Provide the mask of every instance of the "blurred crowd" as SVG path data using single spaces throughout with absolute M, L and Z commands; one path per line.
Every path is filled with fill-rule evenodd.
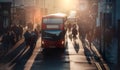
M 3 47 L 6 51 L 7 50 L 12 46 L 19 40 L 22 38 L 23 30 L 22 26 L 20 25 L 12 25 L 7 32 L 2 35 L 2 41 L 1 39 L 2 45 L 2 49 Z
M 95 25 L 86 24 L 78 22 L 76 23 L 67 23 L 67 25 L 66 25 L 69 32 L 71 32 L 70 37 L 69 35 L 70 39 L 71 39 L 76 37 L 78 33 L 79 35 L 79 37 L 84 44 L 86 39 L 87 40 L 89 44 L 90 48 L 91 46 L 91 44 L 93 41 L 99 44 L 100 44 L 100 41 L 103 40 L 102 43 L 103 41 L 106 45 L 107 46 L 111 43 L 114 36 L 114 32 L 115 32 L 113 28 L 112 27 L 108 27 L 102 28 L 100 26 L 98 27 L 93 26 Z M 77 25 L 78 27 L 79 28 L 76 27 Z
M 37 40 L 39 36 L 39 34 L 37 30 L 36 29 L 32 31 L 26 30 L 25 34 L 24 32 L 24 37 L 26 46 L 30 46 L 31 51 L 33 51 L 33 50 L 35 47 Z
M 0 54 L 2 52 L 8 52 L 8 50 L 12 48 L 16 43 L 22 39 L 24 39 L 24 41 L 26 45 L 26 46 L 30 46 L 31 51 L 33 49 L 34 49 L 36 42 L 38 38 L 39 34 L 38 30 L 36 29 L 33 30 L 32 28 L 31 30 L 27 27 L 29 26 L 24 27 L 21 25 L 11 25 L 11 26 L 6 33 L 5 32 L 2 36 L 0 47 L 0 52 L 1 50 Z

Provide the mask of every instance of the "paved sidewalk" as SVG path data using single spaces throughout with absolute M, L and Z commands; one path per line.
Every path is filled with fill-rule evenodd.
M 92 42 L 91 47 L 91 52 L 94 54 L 93 57 L 95 60 L 96 61 L 99 63 L 100 67 L 101 67 L 105 70 L 110 70 L 109 66 L 107 64 L 102 57 L 102 56 L 97 49 L 96 44 L 95 46 Z M 87 45 L 88 43 L 88 41 L 86 40 Z
M 86 42 L 84 43 L 80 40 L 78 36 L 77 37 L 76 42 L 75 42 L 71 39 L 68 40 L 68 42 L 70 42 L 68 46 L 69 46 L 68 49 L 69 47 L 68 51 L 69 49 L 70 60 L 72 61 L 71 64 L 73 63 L 72 67 L 73 65 L 72 69 L 75 70 L 73 69 L 77 67 L 78 68 L 80 67 L 82 69 L 83 67 L 83 70 L 85 70 L 84 65 L 84 64 L 87 65 L 87 68 L 91 68 L 99 70 L 110 70 L 108 66 L 105 62 L 100 54 L 94 45 L 92 43 L 92 49 L 90 49 L 88 41 L 86 39 Z M 79 63 L 76 65 L 76 67 L 74 67 L 75 65 L 74 62 L 75 62 Z M 78 48 L 74 47 L 76 46 L 80 47 Z M 77 61 L 74 59 L 79 59 Z M 67 32 L 68 34 L 67 35 L 71 34 Z M 77 58 L 73 58 L 73 56 L 75 57 Z M 67 37 L 69 37 L 68 35 Z
M 68 43 L 68 52 L 70 64 L 70 70 L 79 70 L 77 69 L 86 70 L 98 70 L 97 66 L 94 64 L 97 63 L 93 60 L 92 55 L 92 54 L 89 49 L 86 45 L 82 43 L 77 34 L 77 38 L 75 39 L 72 38 L 71 40 L 69 36 L 70 34 L 70 32 L 67 32 L 67 35 L 68 39 L 67 37 L 68 41 L 67 39 Z

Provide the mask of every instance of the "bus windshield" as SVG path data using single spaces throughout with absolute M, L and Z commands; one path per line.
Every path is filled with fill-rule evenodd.
M 44 18 L 43 21 L 43 23 L 47 24 L 48 23 L 52 23 L 56 24 L 63 23 L 63 19 L 59 18 Z
M 64 37 L 63 35 L 63 31 L 61 30 L 45 30 L 42 32 L 43 34 L 42 38 L 48 40 L 53 40 L 51 41 L 55 40 L 58 40 Z

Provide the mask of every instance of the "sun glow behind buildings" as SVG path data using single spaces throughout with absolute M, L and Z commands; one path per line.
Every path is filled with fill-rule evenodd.
M 77 0 L 59 0 L 59 8 L 65 11 L 69 11 L 75 9 L 76 7 Z

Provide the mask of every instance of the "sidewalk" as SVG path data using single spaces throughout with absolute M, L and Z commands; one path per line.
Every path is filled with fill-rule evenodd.
M 21 39 L 10 49 L 6 55 L 10 54 L 12 52 L 20 46 L 24 41 L 23 37 L 22 39 Z
M 106 58 L 106 62 L 110 69 L 113 70 L 120 70 L 115 68 L 117 68 L 117 54 L 116 56 L 117 52 L 117 39 L 113 38 L 112 43 L 111 42 L 108 48 L 107 46 L 105 51 L 104 55 L 105 53 L 104 57 Z M 100 50 L 100 46 L 97 44 L 95 43 L 97 42 L 93 42 L 95 48 L 97 48 L 97 50 Z
M 102 57 L 102 56 L 99 52 L 96 46 L 96 44 L 95 46 L 92 42 L 91 47 L 91 52 L 94 54 L 93 57 L 95 60 L 96 61 L 100 64 L 95 64 L 99 67 L 103 67 L 102 68 L 101 70 L 104 70 L 102 69 L 106 70 L 110 70 L 109 66 L 107 64 Z M 88 43 L 87 39 L 86 42 Z
M 67 35 L 66 33 L 67 37 L 66 35 L 68 43 L 67 45 L 68 51 L 67 49 L 68 52 L 70 65 L 70 69 L 73 70 L 79 70 L 77 69 L 86 70 L 98 70 L 97 66 L 96 66 L 94 61 L 92 57 L 92 55 L 90 51 L 86 46 L 86 45 L 82 43 L 77 34 L 77 38 L 75 39 L 72 38 L 72 39 L 68 36 L 72 33 L 68 32 L 67 31 Z
M 20 46 L 24 41 L 24 39 L 20 39 L 15 45 L 9 47 L 11 48 L 7 49 L 9 50 L 4 53 L 2 54 L 5 54 L 1 57 L 0 58 L 3 59 L 10 55 L 12 53 L 18 48 L 20 47 Z

